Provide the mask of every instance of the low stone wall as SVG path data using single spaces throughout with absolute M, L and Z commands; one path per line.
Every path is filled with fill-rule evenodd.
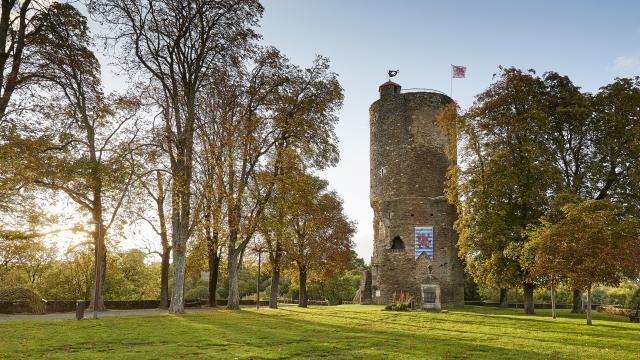
M 241 305 L 256 305 L 256 301 L 254 300 L 240 300 L 239 303 Z M 225 299 L 217 299 L 216 303 L 218 307 L 219 306 L 226 306 L 227 304 L 227 300 Z M 260 302 L 260 306 L 267 306 L 269 305 L 269 301 L 267 300 L 261 300 Z M 203 300 L 205 303 L 205 305 L 208 304 L 208 300 Z
M 105 307 L 110 310 L 154 309 L 159 307 L 159 300 L 124 300 L 122 301 L 105 301 Z M 7 314 L 31 313 L 31 305 L 26 301 L 0 301 L 0 313 Z M 76 305 L 76 300 L 50 300 L 45 302 L 45 313 L 71 312 L 75 311 Z M 209 302 L 205 299 L 186 300 L 185 307 L 189 308 L 196 307 L 207 306 Z M 256 300 L 240 300 L 240 305 L 245 306 L 255 306 Z M 308 305 L 329 305 L 326 301 L 309 300 Z M 222 307 L 227 305 L 227 299 L 217 299 L 217 305 Z M 260 300 L 260 306 L 267 307 L 269 304 L 268 300 Z M 90 301 L 83 300 L 86 309 L 89 307 Z M 288 303 L 298 303 L 289 301 Z
M 144 309 L 153 309 L 159 307 L 159 300 L 123 300 L 121 301 L 105 301 L 105 308 L 112 310 L 121 310 Z M 46 313 L 65 312 L 70 312 L 75 310 L 76 305 L 76 301 L 72 300 L 50 300 L 46 302 Z M 201 300 L 186 301 L 185 306 L 189 307 L 200 306 L 204 304 Z M 90 301 L 84 300 L 85 308 L 89 307 Z
M 16 301 L 0 301 L 0 313 L 6 314 L 25 313 L 32 313 L 32 309 L 31 305 L 28 301 L 24 300 L 20 300 Z
M 318 306 L 329 306 L 329 305 L 328 301 L 324 300 L 307 300 L 307 304 L 309 305 Z M 288 304 L 297 304 L 299 303 L 298 300 L 286 300 L 284 301 L 278 301 L 279 303 Z
M 465 301 L 465 305 L 480 306 L 496 307 L 500 307 L 499 303 L 479 301 Z M 540 309 L 551 309 L 552 305 L 549 303 L 535 303 L 533 308 Z M 556 309 L 572 309 L 572 304 L 556 304 Z M 507 305 L 510 308 L 523 308 L 525 304 L 521 303 L 511 303 Z M 595 310 L 597 309 L 602 305 L 598 304 L 592 304 L 592 309 Z

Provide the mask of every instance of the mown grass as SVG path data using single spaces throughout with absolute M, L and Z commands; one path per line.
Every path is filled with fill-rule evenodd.
M 189 358 L 272 359 L 278 358 L 385 359 L 640 359 L 640 324 L 630 324 L 626 318 L 594 313 L 594 326 L 585 326 L 583 317 L 562 312 L 557 320 L 550 319 L 548 311 L 538 310 L 538 315 L 526 316 L 513 309 L 508 310 L 471 307 L 453 309 L 447 314 L 385 312 L 378 306 L 347 305 L 335 307 L 313 307 L 306 310 L 288 306 L 278 310 L 269 309 L 232 311 L 217 310 L 187 314 L 182 316 L 160 315 L 105 317 L 95 321 L 56 320 L 42 321 L 14 321 L 0 322 L 0 359 L 28 358 L 77 359 L 185 359 Z

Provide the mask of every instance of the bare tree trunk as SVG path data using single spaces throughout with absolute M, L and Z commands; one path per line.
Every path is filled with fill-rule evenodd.
M 209 271 L 209 307 L 217 307 L 217 284 L 218 278 L 220 257 L 216 249 L 209 248 L 209 255 L 208 259 Z
M 95 248 L 94 255 L 95 259 L 98 263 L 94 270 L 99 272 L 98 276 L 94 273 L 93 282 L 91 286 L 91 290 L 89 308 L 93 311 L 105 311 L 106 309 L 104 305 L 104 282 L 106 278 L 106 256 L 107 252 L 104 243 L 104 237 L 102 240 L 94 239 L 95 243 L 99 244 L 100 250 L 98 250 L 98 246 L 94 246 Z M 98 287 L 98 299 L 96 302 L 96 283 Z
M 591 285 L 589 285 L 587 291 L 587 311 L 586 309 L 587 315 L 587 325 L 592 325 L 592 292 Z
M 280 268 L 275 268 L 272 264 L 271 279 L 271 287 L 269 301 L 269 307 L 274 309 L 278 309 L 277 304 L 279 293 Z
M 281 267 L 280 262 L 282 255 L 279 243 L 276 243 L 275 248 L 269 252 L 269 256 L 271 268 L 271 285 L 269 301 L 269 307 L 277 310 L 277 304 L 279 293 L 280 267 Z
M 529 315 L 534 314 L 535 314 L 534 307 L 534 298 L 533 300 L 534 285 L 530 283 L 525 283 L 524 286 L 524 294 L 523 298 L 524 302 L 524 313 Z
M 186 245 L 183 241 L 179 243 L 174 243 L 172 248 L 173 252 L 173 277 L 174 281 L 171 301 L 170 306 L 170 313 L 180 314 L 185 312 L 184 301 L 184 283 L 186 259 Z
M 100 190 L 95 190 L 94 192 L 92 217 L 94 224 L 93 241 L 94 239 L 94 256 L 95 266 L 94 279 L 91 292 L 91 299 L 89 308 L 93 311 L 105 311 L 104 300 L 104 284 L 106 277 L 106 260 L 105 231 L 104 226 L 102 223 L 102 207 Z
M 166 247 L 163 246 L 163 250 L 161 264 L 161 280 L 160 303 L 160 308 L 165 309 L 169 309 L 169 290 L 168 286 L 169 282 L 169 273 L 170 259 L 171 247 L 168 246 Z
M 104 305 L 104 295 L 103 290 L 106 277 L 106 249 L 104 244 L 104 240 L 97 239 L 97 235 L 93 243 L 99 244 L 100 249 L 98 252 L 98 247 L 94 245 L 94 259 L 99 263 L 95 266 L 93 282 L 90 291 L 90 302 L 89 309 L 93 310 L 97 305 L 96 311 L 105 311 L 106 309 Z M 98 299 L 96 302 L 96 280 L 98 287 Z M 98 276 L 95 276 L 95 271 L 99 271 Z
M 227 303 L 227 309 L 232 310 L 240 310 L 239 301 L 240 299 L 238 285 L 239 257 L 239 250 L 232 250 L 230 246 L 228 253 L 228 259 L 227 266 L 229 286 L 228 296 Z
M 306 284 L 307 280 L 307 272 L 306 267 L 302 266 L 301 268 L 299 265 L 299 305 L 297 306 L 301 307 L 306 308 L 308 303 L 307 298 Z
M 499 306 L 502 308 L 508 308 L 508 289 L 504 288 L 500 288 L 500 302 Z
M 552 318 L 555 319 L 556 319 L 556 308 L 555 293 L 555 289 L 553 284 L 552 282 L 550 290 L 551 292 L 551 298 L 552 314 Z
M 186 258 L 187 242 L 189 237 L 190 219 L 190 199 L 191 193 L 190 189 L 191 179 L 191 161 L 186 164 L 172 164 L 173 179 L 172 194 L 172 239 L 173 277 L 173 285 L 171 302 L 169 312 L 174 313 L 181 314 L 185 312 L 184 299 L 184 290 Z
M 164 206 L 165 197 L 163 177 L 161 172 L 157 170 L 156 175 L 157 196 L 155 197 L 156 201 L 156 207 L 160 228 L 160 235 L 162 247 L 161 274 L 160 308 L 166 309 L 169 308 L 169 290 L 168 286 L 169 280 L 169 271 L 171 251 L 171 247 L 169 243 Z
M 583 293 L 581 289 L 573 289 L 573 298 L 572 313 L 582 313 L 584 312 Z

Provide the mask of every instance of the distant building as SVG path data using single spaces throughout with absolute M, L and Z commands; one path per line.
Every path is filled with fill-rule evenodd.
M 380 98 L 370 106 L 370 202 L 374 212 L 374 247 L 370 274 L 365 274 L 359 293 L 361 303 L 387 304 L 402 292 L 411 294 L 417 303 L 423 302 L 421 289 L 422 285 L 437 283 L 440 289 L 439 300 L 443 306 L 460 306 L 464 304 L 464 271 L 456 249 L 457 235 L 453 227 L 456 216 L 456 209 L 446 201 L 444 190 L 447 170 L 450 162 L 446 155 L 446 148 L 450 139 L 436 120 L 444 106 L 453 101 L 449 96 L 435 91 L 402 92 L 399 84 L 389 81 L 379 86 Z

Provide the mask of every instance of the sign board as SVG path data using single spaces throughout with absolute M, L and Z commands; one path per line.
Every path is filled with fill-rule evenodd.
M 433 227 L 415 227 L 415 259 L 419 259 L 417 258 L 424 253 L 428 258 L 428 259 L 433 260 Z
M 381 295 L 381 294 L 380 290 L 376 290 L 375 292 L 375 296 L 378 297 L 382 296 Z

